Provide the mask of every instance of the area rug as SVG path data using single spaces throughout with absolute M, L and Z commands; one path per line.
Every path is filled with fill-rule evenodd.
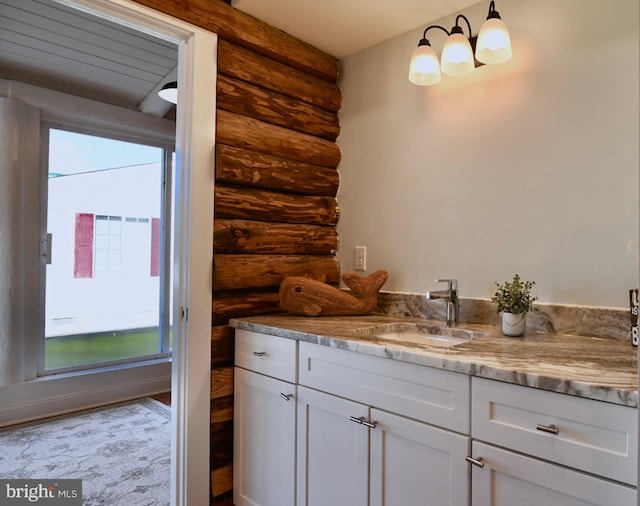
M 170 505 L 170 408 L 152 399 L 136 401 L 48 419 L 44 421 L 14 426 L 0 430 L 0 479 L 82 479 L 83 506 L 153 506 Z

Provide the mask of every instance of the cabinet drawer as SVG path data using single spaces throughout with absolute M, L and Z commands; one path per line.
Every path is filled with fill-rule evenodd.
M 466 375 L 333 348 L 300 342 L 299 347 L 299 384 L 327 392 L 391 412 L 400 413 L 407 417 L 444 427 L 469 435 L 469 402 L 470 378 Z
M 637 410 L 633 408 L 474 377 L 472 381 L 473 402 L 472 409 L 472 437 L 537 457 L 633 485 L 637 485 Z
M 235 335 L 235 365 L 247 369 L 292 383 L 296 383 L 296 372 L 297 368 L 296 353 L 297 341 L 245 330 L 237 329 Z
M 472 490 L 473 504 L 498 505 L 557 506 L 561 505 L 582 506 L 637 506 L 635 488 L 583 473 L 564 467 L 545 462 L 474 441 L 472 453 L 475 458 L 481 458 L 485 465 L 481 468 L 472 465 Z

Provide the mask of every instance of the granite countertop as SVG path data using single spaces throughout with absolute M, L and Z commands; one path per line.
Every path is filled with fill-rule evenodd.
M 230 325 L 236 328 L 392 359 L 525 386 L 633 407 L 637 407 L 638 398 L 637 350 L 629 341 L 528 331 L 525 337 L 513 338 L 503 336 L 500 329 L 494 326 L 462 324 L 459 328 L 488 333 L 483 337 L 448 348 L 393 341 L 366 334 L 366 328 L 392 322 L 425 322 L 445 326 L 442 321 L 416 319 L 383 315 L 339 317 L 310 317 L 286 315 L 271 315 L 232 319 Z

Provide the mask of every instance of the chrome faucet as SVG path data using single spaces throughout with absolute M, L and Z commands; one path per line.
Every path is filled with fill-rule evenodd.
M 440 298 L 445 299 L 446 305 L 446 327 L 458 326 L 459 322 L 459 309 L 458 284 L 456 279 L 436 279 L 435 283 L 447 283 L 449 287 L 445 290 L 433 291 L 426 291 L 426 299 L 438 299 Z

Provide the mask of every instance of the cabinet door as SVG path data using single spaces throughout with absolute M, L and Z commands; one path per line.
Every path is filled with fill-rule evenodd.
M 469 437 L 461 435 L 381 411 L 371 409 L 371 419 L 377 423 L 375 429 L 371 429 L 370 437 L 371 445 L 370 480 L 371 506 L 419 506 L 423 505 L 454 506 L 467 506 L 469 502 L 469 485 L 470 475 L 469 466 L 465 460 L 469 450 Z
M 349 417 L 368 419 L 369 410 L 367 406 L 302 387 L 298 386 L 297 506 L 367 506 L 368 498 L 368 458 L 369 428 L 362 424 L 351 421 Z
M 512 506 L 516 505 L 541 506 L 636 506 L 636 492 L 634 488 L 612 482 L 576 471 L 477 442 L 473 442 L 473 457 L 477 459 L 481 458 L 484 463 L 484 469 L 472 465 L 472 506 Z
M 295 386 L 289 383 L 271 378 L 236 367 L 234 382 L 234 505 L 239 506 L 295 506 L 295 423 L 296 415 Z

